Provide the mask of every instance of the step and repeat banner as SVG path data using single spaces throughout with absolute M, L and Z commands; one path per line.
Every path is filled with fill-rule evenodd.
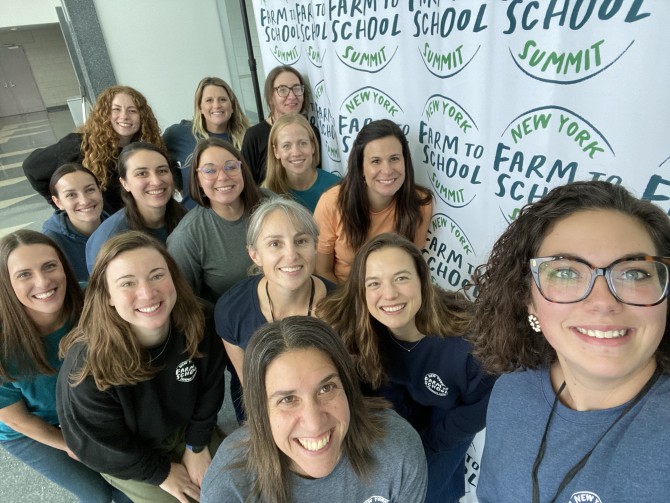
M 409 139 L 418 181 L 432 189 L 436 201 L 425 253 L 435 282 L 448 289 L 458 289 L 467 281 L 476 266 L 485 261 L 493 242 L 524 204 L 538 200 L 554 186 L 577 180 L 606 180 L 623 185 L 670 213 L 670 1 L 660 0 L 253 0 L 264 68 L 290 64 L 302 72 L 309 84 L 314 99 L 308 115 L 321 131 L 323 167 L 343 175 L 352 142 L 363 125 L 374 119 L 389 118 L 399 124 Z M 480 443 L 475 444 L 468 458 L 468 501 L 475 501 Z

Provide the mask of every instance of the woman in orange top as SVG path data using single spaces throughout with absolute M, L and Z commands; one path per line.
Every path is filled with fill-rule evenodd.
M 402 235 L 415 243 L 420 249 L 424 246 L 432 212 L 432 194 L 430 190 L 415 183 L 413 166 L 407 139 L 398 125 L 387 119 L 372 121 L 362 128 L 353 144 L 348 163 L 348 172 L 340 183 L 323 194 L 317 205 L 314 215 L 320 230 L 317 252 L 316 274 L 341 284 L 348 276 L 355 253 L 368 239 L 385 232 L 394 232 Z

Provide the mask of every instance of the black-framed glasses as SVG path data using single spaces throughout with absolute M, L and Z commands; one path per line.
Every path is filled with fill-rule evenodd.
M 242 163 L 238 160 L 228 160 L 222 165 L 218 165 L 211 163 L 206 164 L 196 169 L 205 179 L 210 180 L 217 179 L 221 170 L 228 176 L 234 176 L 240 173 Z
M 304 94 L 304 85 L 297 84 L 291 87 L 283 85 L 278 86 L 273 88 L 276 93 L 281 97 L 287 97 L 291 91 L 296 96 L 300 96 Z
M 580 302 L 591 293 L 597 276 L 603 276 L 611 293 L 620 303 L 636 306 L 653 306 L 659 304 L 666 298 L 668 291 L 670 257 L 646 256 L 627 257 L 616 260 L 606 267 L 598 268 L 579 258 L 567 256 L 550 256 L 530 259 L 530 267 L 535 284 L 543 297 L 550 302 L 566 304 Z

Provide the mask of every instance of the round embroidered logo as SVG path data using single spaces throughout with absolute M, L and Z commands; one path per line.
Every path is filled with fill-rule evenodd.
M 197 372 L 197 368 L 195 364 L 190 360 L 185 360 L 178 365 L 176 369 L 176 377 L 177 381 L 182 382 L 189 382 L 193 380 Z
M 581 503 L 585 502 L 592 503 L 602 503 L 602 502 L 598 495 L 592 492 L 588 491 L 578 491 L 580 492 L 573 493 L 569 499 L 569 503 Z
M 447 396 L 448 392 L 448 388 L 437 374 L 433 373 L 428 373 L 424 378 L 424 382 L 427 388 L 433 393 L 437 395 L 442 397 Z
M 387 499 L 381 496 L 372 496 L 372 497 L 368 499 L 363 503 L 390 503 L 390 500 Z

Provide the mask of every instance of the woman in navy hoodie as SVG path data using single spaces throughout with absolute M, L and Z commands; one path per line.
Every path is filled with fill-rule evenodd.
M 412 424 L 422 438 L 428 465 L 428 489 L 425 502 L 456 503 L 464 495 L 465 454 L 476 433 L 484 427 L 488 400 L 495 379 L 484 374 L 471 354 L 470 344 L 462 337 L 468 334 L 472 321 L 473 305 L 461 294 L 442 290 L 432 284 L 428 267 L 420 251 L 412 242 L 397 234 L 385 233 L 370 240 L 358 251 L 346 284 L 318 306 L 317 314 L 332 325 L 342 337 L 356 364 L 360 380 L 372 393 L 381 395 L 391 401 L 395 410 Z
M 55 241 L 72 267 L 79 282 L 83 283 L 88 281 L 89 275 L 86 265 L 85 254 L 85 248 L 89 237 L 108 216 L 103 210 L 103 198 L 98 179 L 90 170 L 77 163 L 70 163 L 60 166 L 52 175 L 49 185 L 49 189 L 54 203 L 58 209 L 43 225 L 42 232 Z

